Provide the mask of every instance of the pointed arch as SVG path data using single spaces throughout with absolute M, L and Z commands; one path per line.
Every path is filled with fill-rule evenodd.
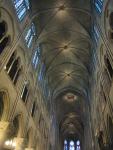
M 0 89 L 0 99 L 3 105 L 3 106 L 0 118 L 1 118 L 2 121 L 7 121 L 8 119 L 10 108 L 10 100 L 8 92 L 6 89 Z

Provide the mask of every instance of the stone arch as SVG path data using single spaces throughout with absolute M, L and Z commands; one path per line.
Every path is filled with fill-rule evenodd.
M 13 147 L 14 149 L 16 145 L 12 145 L 15 144 L 16 144 L 16 140 L 18 139 L 21 129 L 21 123 L 22 115 L 20 114 L 19 114 L 15 115 L 16 116 L 12 119 L 13 120 L 9 122 L 9 125 L 6 133 L 5 140 L 6 149 L 7 147 L 7 143 L 10 143 L 10 147 L 7 149 L 11 148 L 12 149 Z M 18 146 L 18 141 L 17 144 Z M 21 136 L 22 138 L 22 135 Z
M 8 118 L 10 106 L 10 102 L 9 95 L 7 91 L 8 90 L 1 89 L 0 92 L 0 99 L 1 103 L 0 104 L 3 104 L 3 107 L 0 113 L 0 117 L 1 121 L 6 121 Z
M 15 116 L 13 120 L 10 122 L 9 131 L 7 138 L 10 139 L 12 139 L 18 136 L 19 126 L 19 120 L 18 116 L 19 115 Z
M 13 41 L 15 36 L 14 23 L 13 19 L 9 11 L 2 7 L 0 7 L 1 13 L 0 21 L 2 21 L 2 20 L 6 22 L 7 24 L 7 30 L 9 36 L 10 34 L 11 38 L 11 43 Z M 5 19 L 4 20 L 4 18 L 5 18 Z M 9 27 L 9 28 L 8 29 L 8 27 Z
M 22 137 L 23 135 L 24 126 L 23 121 L 23 117 L 22 113 L 17 113 L 19 114 L 16 114 L 13 118 L 11 122 L 11 129 L 13 127 L 18 129 L 15 130 L 17 130 L 15 134 L 16 137 Z
M 0 56 L 3 55 L 4 57 L 5 53 L 7 53 L 8 50 L 11 51 L 10 49 L 15 38 L 15 30 L 14 21 L 10 12 L 10 11 L 3 7 L 0 7 L 0 23 L 4 22 L 3 24 L 5 25 L 4 30 L 5 28 L 5 31 L 3 35 L 1 37 L 3 38 L 0 38 L 1 42 L 0 40 Z
M 0 23 L 0 54 L 2 54 L 2 53 L 7 46 L 9 45 L 10 41 L 10 36 L 7 32 L 7 29 L 6 28 L 7 24 L 3 19 Z

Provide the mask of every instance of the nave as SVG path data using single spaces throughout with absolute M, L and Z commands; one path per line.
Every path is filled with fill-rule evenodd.
M 0 150 L 113 150 L 113 75 L 113 0 L 43 0 L 0 0 Z

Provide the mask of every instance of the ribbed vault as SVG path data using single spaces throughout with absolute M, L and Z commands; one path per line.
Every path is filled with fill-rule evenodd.
M 84 129 L 85 119 L 84 110 L 85 108 L 89 83 L 89 78 L 90 74 L 89 67 L 91 51 L 90 50 L 91 44 L 89 32 L 90 32 L 90 19 L 91 21 L 90 12 L 90 0 L 84 0 L 86 1 L 80 0 L 46 0 L 38 2 L 36 0 L 32 0 L 32 17 L 37 29 L 38 36 L 37 37 L 37 43 L 41 43 L 41 59 L 45 65 L 44 80 L 47 80 L 49 87 L 51 91 L 51 101 L 54 111 L 56 117 L 56 121 L 58 126 L 59 135 L 64 139 L 70 136 L 77 138 L 82 139 Z

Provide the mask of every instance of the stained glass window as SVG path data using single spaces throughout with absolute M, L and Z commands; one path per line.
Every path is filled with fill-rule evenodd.
M 36 34 L 35 31 L 35 26 L 33 22 L 27 31 L 25 36 L 25 40 L 28 48 L 30 48 L 32 44 L 33 39 Z
M 64 143 L 64 150 L 68 150 L 67 140 L 65 140 Z
M 40 52 L 40 46 L 38 44 L 37 50 L 36 48 L 35 52 L 33 56 L 32 63 L 35 69 L 36 69 L 39 62 Z
M 76 150 L 80 150 L 81 149 L 80 146 L 80 142 L 79 139 L 76 143 Z
M 95 7 L 98 13 L 99 12 L 101 14 L 103 8 L 103 4 L 104 0 L 95 0 L 94 4 L 95 2 Z
M 75 146 L 74 141 L 70 141 L 69 146 L 69 150 L 75 150 Z
M 29 4 L 29 0 L 13 0 L 14 5 L 16 12 L 17 15 L 19 20 L 22 21 L 26 14 L 27 14 L 27 10 L 30 8 Z

